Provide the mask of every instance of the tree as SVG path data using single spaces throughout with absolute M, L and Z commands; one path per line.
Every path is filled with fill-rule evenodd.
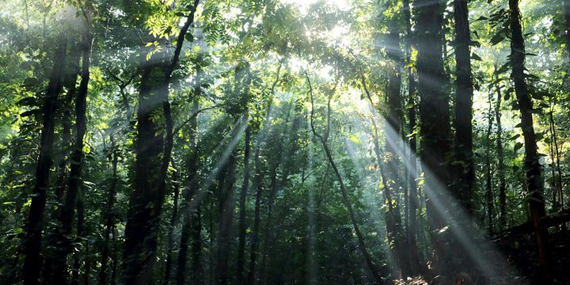
M 46 193 L 49 186 L 49 175 L 53 159 L 52 157 L 54 137 L 54 119 L 57 108 L 58 97 L 62 90 L 62 70 L 65 60 L 67 43 L 65 38 L 62 35 L 55 50 L 53 60 L 53 67 L 50 75 L 49 84 L 46 92 L 42 110 L 43 116 L 43 125 L 41 133 L 40 150 L 35 175 L 35 185 L 28 220 L 26 227 L 26 236 L 23 242 L 23 252 L 25 256 L 24 266 L 23 270 L 24 284 L 28 285 L 39 284 L 40 273 L 42 268 L 41 245 L 44 213 L 46 201 Z
M 544 192 L 540 182 L 542 173 L 537 146 L 537 140 L 534 129 L 533 120 L 533 106 L 526 82 L 525 65 L 525 48 L 520 19 L 521 17 L 518 0 L 509 0 L 511 40 L 511 50 L 510 59 L 512 71 L 511 77 L 514 82 L 515 92 L 519 109 L 521 114 L 521 127 L 524 139 L 524 149 L 525 153 L 524 166 L 526 174 L 526 186 L 528 193 L 528 197 L 530 216 L 536 235 L 536 241 L 538 253 L 538 260 L 542 272 L 543 282 L 547 283 L 551 282 L 552 276 L 548 246 L 548 230 L 542 218 L 546 215 L 545 211 Z
M 125 233 L 125 249 L 124 254 L 126 284 L 145 283 L 150 282 L 155 262 L 158 236 L 158 230 L 165 194 L 167 168 L 170 161 L 173 139 L 173 125 L 168 97 L 168 90 L 172 74 L 178 63 L 182 47 L 187 31 L 193 23 L 199 0 L 194 0 L 184 25 L 178 36 L 174 53 L 171 59 L 167 61 L 166 52 L 159 52 L 152 61 L 143 60 L 139 90 L 139 101 L 137 113 L 138 122 L 136 152 L 137 157 L 135 171 L 137 176 L 135 190 L 131 197 Z M 166 136 L 156 135 L 160 128 L 154 116 L 162 107 L 164 116 Z M 149 55 L 150 49 L 145 54 Z
M 439 1 L 434 2 L 419 0 L 414 3 L 417 14 L 417 37 L 418 55 L 417 59 L 418 85 L 418 91 L 420 98 L 420 116 L 421 124 L 420 135 L 422 141 L 420 155 L 426 167 L 427 201 L 428 220 L 433 231 L 438 231 L 446 226 L 441 215 L 437 212 L 445 209 L 437 209 L 433 202 L 434 199 L 441 199 L 440 189 L 436 186 L 438 182 L 445 187 L 449 182 L 448 165 L 445 158 L 450 152 L 449 96 L 444 89 L 446 84 L 443 65 L 442 40 L 442 7 Z M 435 252 L 436 270 L 444 270 L 446 263 L 445 247 L 440 237 L 436 237 L 432 233 L 433 247 Z
M 472 212 L 471 199 L 474 187 L 475 171 L 473 156 L 472 119 L 473 84 L 471 73 L 470 51 L 469 47 L 471 43 L 470 31 L 469 26 L 467 0 L 454 0 L 455 40 L 456 80 L 454 124 L 455 134 L 454 146 L 455 160 L 457 171 L 457 179 L 454 191 L 456 196 L 468 212 Z

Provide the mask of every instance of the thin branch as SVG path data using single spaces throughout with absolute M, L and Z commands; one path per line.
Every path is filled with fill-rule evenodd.
M 174 130 L 173 134 L 177 133 L 188 123 L 200 113 L 204 111 L 210 110 L 216 108 L 223 106 L 221 105 L 216 105 L 209 107 L 198 110 L 195 112 L 188 118 L 179 126 Z

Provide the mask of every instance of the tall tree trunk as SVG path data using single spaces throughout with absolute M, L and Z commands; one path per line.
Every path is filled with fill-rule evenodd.
M 258 138 L 254 157 L 255 165 L 255 170 L 254 183 L 256 187 L 256 191 L 254 213 L 254 222 L 252 232 L 252 237 L 250 254 L 249 259 L 249 269 L 247 281 L 247 285 L 252 285 L 256 284 L 256 263 L 259 246 L 259 234 L 261 215 L 261 204 L 263 189 L 263 174 L 262 165 L 260 157 L 261 148 L 260 144 L 262 141 Z
M 52 284 L 67 284 L 66 267 L 67 256 L 71 253 L 71 241 L 67 238 L 72 232 L 73 222 L 78 193 L 82 183 L 82 173 L 84 138 L 86 131 L 86 102 L 88 90 L 88 85 L 90 77 L 90 63 L 91 51 L 93 39 L 89 31 L 83 38 L 82 70 L 81 75 L 82 78 L 75 103 L 76 129 L 74 145 L 70 158 L 71 163 L 69 183 L 64 203 L 59 216 L 60 228 L 56 228 L 53 247 L 55 249 L 53 255 L 47 259 L 45 277 L 45 282 Z
M 188 164 L 189 173 L 188 176 L 189 182 L 183 194 L 184 198 L 184 205 L 182 209 L 182 225 L 180 241 L 180 246 L 177 263 L 176 284 L 181 285 L 185 284 L 186 272 L 186 267 L 188 256 L 188 249 L 192 236 L 194 219 L 199 219 L 199 212 L 200 204 L 196 204 L 196 210 L 191 208 L 193 200 L 197 195 L 199 191 L 198 180 L 198 160 L 197 137 L 197 117 L 193 117 L 190 122 L 189 139 L 191 152 Z M 196 113 L 199 107 L 199 98 L 201 95 L 201 83 L 202 71 L 198 68 L 195 82 L 193 104 L 193 113 Z M 196 280 L 202 277 L 194 276 L 192 280 Z M 192 240 L 192 242 L 200 242 L 198 241 Z
M 333 158 L 327 143 L 328 133 L 328 126 L 324 137 L 316 131 L 314 124 L 314 102 L 312 85 L 307 73 L 306 75 L 307 82 L 309 86 L 309 93 L 311 100 L 311 106 L 310 123 L 313 134 L 320 141 L 328 161 L 334 172 L 340 187 L 341 192 L 343 199 L 343 203 L 347 210 L 354 230 L 357 237 L 358 245 L 360 251 L 365 260 L 365 261 L 375 280 L 378 285 L 383 285 L 385 282 L 380 271 L 369 252 L 365 242 L 364 237 L 357 222 L 352 205 L 349 198 L 347 189 L 346 189 L 340 172 Z M 327 120 L 327 126 L 331 123 Z M 328 106 L 330 113 L 330 103 Z M 328 117 L 329 121 L 330 117 Z
M 169 225 L 167 239 L 167 256 L 165 264 L 165 268 L 163 280 L 163 285 L 169 285 L 170 277 L 172 269 L 172 263 L 174 252 L 174 230 L 176 226 L 176 222 L 178 218 L 178 203 L 179 197 L 180 181 L 178 181 L 178 173 L 176 169 L 174 164 L 174 160 L 172 160 L 172 165 L 174 169 L 172 173 L 172 178 L 171 182 L 173 190 L 173 210 L 169 221 Z
M 400 74 L 402 58 L 402 54 L 400 48 L 400 40 L 397 21 L 394 18 L 389 25 L 389 33 L 387 42 L 388 50 L 388 56 L 393 62 L 393 67 L 390 71 L 387 94 L 387 118 L 385 126 L 386 147 L 385 152 L 387 171 L 385 171 L 386 179 L 382 181 L 386 185 L 385 194 L 389 195 L 392 190 L 398 189 L 402 186 L 402 182 L 399 178 L 398 171 L 400 167 L 400 160 L 399 153 L 404 153 L 395 149 L 401 146 L 397 146 L 399 145 L 402 132 L 401 127 L 403 115 L 402 108 L 402 100 L 400 95 L 401 87 L 401 81 Z M 410 270 L 410 266 L 405 243 L 407 239 L 405 235 L 401 221 L 401 217 L 398 202 L 393 206 L 390 199 L 387 215 L 393 217 L 387 220 L 388 237 L 394 245 L 395 254 L 398 263 L 398 267 L 403 278 L 411 276 Z M 379 148 L 376 148 L 377 157 L 380 158 Z M 379 165 L 383 162 L 378 160 Z M 378 137 L 376 135 L 376 145 Z
M 170 161 L 173 144 L 173 122 L 168 99 L 170 80 L 179 60 L 183 43 L 188 30 L 193 23 L 199 0 L 194 0 L 186 20 L 177 38 L 177 42 L 172 59 L 166 60 L 166 52 L 160 52 L 150 61 L 143 61 L 137 114 L 138 120 L 135 172 L 136 179 L 135 188 L 130 198 L 125 235 L 124 259 L 125 267 L 125 284 L 146 284 L 152 282 L 152 279 L 156 257 L 160 218 L 166 192 L 166 180 L 168 165 Z M 166 133 L 165 137 L 159 134 L 161 129 L 160 122 L 155 121 L 156 114 L 160 112 L 162 106 Z
M 192 236 L 191 247 L 192 259 L 191 270 L 193 278 L 193 285 L 204 285 L 204 275 L 201 256 L 202 252 L 202 239 L 201 232 L 202 228 L 201 219 L 201 208 L 199 205 L 196 209 L 192 222 Z
M 409 191 L 408 202 L 408 223 L 407 232 L 408 254 L 411 273 L 416 276 L 419 273 L 420 263 L 417 244 L 417 230 L 418 226 L 417 219 L 417 211 L 419 206 L 416 181 L 417 177 L 416 160 L 416 153 L 417 149 L 415 132 L 416 128 L 416 106 L 415 97 L 416 87 L 415 74 L 413 70 L 411 57 L 412 53 L 412 39 L 413 35 L 411 29 L 412 20 L 410 11 L 411 7 L 409 0 L 404 0 L 403 12 L 406 28 L 406 63 L 409 65 L 408 70 L 408 114 L 410 138 L 409 143 L 409 163 L 410 165 L 408 182 Z
M 510 57 L 512 68 L 512 72 L 511 76 L 514 82 L 516 95 L 521 114 L 521 124 L 525 145 L 525 154 L 524 165 L 526 173 L 526 186 L 528 190 L 528 197 L 531 220 L 535 230 L 538 255 L 538 260 L 542 275 L 544 284 L 552 282 L 552 276 L 548 246 L 548 233 L 547 228 L 542 219 L 545 215 L 544 191 L 541 185 L 542 170 L 539 161 L 536 138 L 533 123 L 532 111 L 533 111 L 532 101 L 528 92 L 524 73 L 525 49 L 520 19 L 519 0 L 509 0 L 511 37 L 511 53 Z
M 485 194 L 487 213 L 487 225 L 489 233 L 493 233 L 494 213 L 493 193 L 492 188 L 492 176 L 491 155 L 492 139 L 491 141 L 492 125 L 492 96 L 490 92 L 488 100 L 489 102 L 488 120 L 488 124 L 486 133 L 485 138 L 485 164 L 486 170 L 485 174 L 486 180 L 486 190 Z
M 555 186 L 555 191 L 554 195 L 557 196 L 559 203 L 562 208 L 564 207 L 564 197 L 562 189 L 563 185 L 562 178 L 562 171 L 560 163 L 560 155 L 555 120 L 554 122 L 553 107 L 551 103 L 551 110 L 549 114 L 549 121 L 551 136 L 551 145 L 552 143 L 551 149 L 553 149 L 552 155 L 553 165 L 553 183 Z M 554 169 L 557 169 L 555 174 Z M 562 225 L 565 227 L 565 224 Z
M 442 23 L 443 19 L 442 1 L 416 0 L 415 7 L 417 18 L 417 26 L 418 54 L 417 58 L 418 88 L 420 99 L 420 110 L 421 128 L 420 133 L 422 140 L 421 157 L 428 170 L 425 175 L 426 203 L 428 220 L 433 233 L 443 229 L 446 225 L 441 214 L 437 212 L 433 200 L 441 200 L 442 190 L 435 186 L 438 182 L 446 188 L 449 182 L 448 171 L 448 166 L 445 159 L 450 153 L 451 147 L 450 143 L 449 102 L 449 95 L 446 90 L 447 83 L 444 72 L 443 51 L 442 53 L 443 39 Z M 434 259 L 436 271 L 442 271 L 446 268 L 447 258 L 444 254 L 445 246 L 443 240 L 443 235 L 431 235 L 434 252 Z
M 63 85 L 66 92 L 66 95 L 62 105 L 63 112 L 62 121 L 62 140 L 60 149 L 62 153 L 59 168 L 60 173 L 59 174 L 55 197 L 58 204 L 58 210 L 63 206 L 62 200 L 68 181 L 68 174 L 67 169 L 68 157 L 70 149 L 71 133 L 72 124 L 71 113 L 73 101 L 76 95 L 77 87 L 76 89 L 77 78 L 80 72 L 79 67 L 79 61 L 81 57 L 81 52 L 77 52 L 75 47 L 72 47 L 69 55 L 68 55 L 64 74 Z M 57 219 L 60 211 L 55 211 L 54 214 L 54 218 Z
M 469 46 L 471 42 L 468 15 L 468 0 L 454 0 L 455 38 L 456 80 L 455 107 L 454 119 L 455 139 L 454 145 L 457 179 L 454 189 L 455 194 L 465 209 L 470 213 L 472 212 L 472 197 L 475 175 L 475 171 L 473 158 L 472 117 L 473 85 L 471 73 L 470 53 Z
M 497 88 L 497 97 L 495 109 L 495 117 L 497 128 L 496 148 L 498 160 L 498 167 L 497 172 L 499 180 L 499 226 L 501 230 L 505 229 L 507 224 L 506 209 L 506 190 L 505 171 L 503 147 L 502 137 L 501 106 L 502 99 L 501 88 L 497 83 L 496 90 Z M 499 80 L 498 79 L 498 74 L 495 75 L 495 81 Z M 496 66 L 495 69 L 496 72 Z
M 101 254 L 101 265 L 99 273 L 99 285 L 107 285 L 107 272 L 108 260 L 110 255 L 111 247 L 111 235 L 114 235 L 115 216 L 114 209 L 114 205 L 115 201 L 116 191 L 118 180 L 118 173 L 117 169 L 118 165 L 118 148 L 115 144 L 114 138 L 115 137 L 111 136 L 111 146 L 113 150 L 112 155 L 112 179 L 108 194 L 107 201 L 105 207 L 106 211 L 105 216 L 105 226 L 104 241 L 103 248 Z
M 80 268 L 80 256 L 81 252 L 75 251 L 74 262 L 72 270 L 72 279 L 70 284 L 75 285 L 82 283 L 88 285 L 89 277 L 90 266 L 89 245 L 89 240 L 84 240 L 85 244 L 85 266 L 83 282 L 80 282 L 79 274 Z M 76 234 L 77 238 L 74 242 L 79 243 L 83 240 L 85 228 L 84 224 L 85 222 L 85 210 L 84 199 L 83 194 L 79 190 L 78 196 L 76 200 L 77 213 L 77 217 Z
M 62 89 L 62 71 L 65 60 L 66 42 L 62 36 L 53 58 L 53 65 L 42 109 L 43 117 L 43 125 L 41 133 L 40 149 L 35 174 L 35 184 L 32 197 L 26 229 L 26 234 L 23 241 L 24 265 L 22 274 L 25 285 L 30 285 L 39 284 L 39 280 L 42 264 L 41 246 L 44 212 L 46 201 L 46 192 L 49 187 L 49 175 L 52 164 L 52 153 L 54 137 L 54 119 L 57 107 L 58 97 Z
M 264 142 L 265 142 L 265 137 L 271 122 L 270 120 L 271 116 L 273 96 L 276 86 L 280 79 L 280 73 L 282 66 L 282 62 L 280 61 L 277 72 L 275 81 L 273 83 L 270 90 L 271 95 L 268 100 L 264 123 L 262 128 L 257 136 L 256 141 L 254 155 L 254 165 L 255 169 L 254 178 L 254 184 L 256 188 L 256 192 L 254 214 L 254 223 L 252 231 L 252 237 L 250 254 L 249 259 L 249 268 L 246 285 L 253 285 L 257 283 L 256 274 L 257 256 L 259 248 L 260 225 L 261 215 L 261 204 L 263 189 L 263 168 L 260 157 Z
M 237 285 L 244 285 L 244 279 L 245 275 L 244 268 L 245 251 L 246 239 L 246 202 L 247 194 L 249 186 L 250 170 L 249 162 L 250 158 L 250 151 L 251 143 L 250 144 L 251 131 L 249 125 L 245 131 L 244 161 L 244 165 L 243 180 L 240 194 L 239 207 L 239 241 L 237 263 Z

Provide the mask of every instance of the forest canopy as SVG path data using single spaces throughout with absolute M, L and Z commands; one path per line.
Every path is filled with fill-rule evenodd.
M 570 230 L 570 0 L 39 0 L 0 0 L 0 221 L 0 284 L 159 284 L 163 285 L 394 284 L 570 284 Z

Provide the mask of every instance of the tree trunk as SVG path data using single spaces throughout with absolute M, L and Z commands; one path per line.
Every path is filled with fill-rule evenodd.
M 566 20 L 566 49 L 568 52 L 568 59 L 570 56 L 570 0 L 564 0 L 564 17 Z M 569 61 L 570 63 L 570 59 L 569 59 Z
M 79 72 L 79 61 L 81 57 L 81 53 L 76 51 L 76 47 L 72 47 L 72 49 L 67 57 L 68 62 L 67 62 L 64 73 L 63 86 L 66 92 L 66 95 L 62 105 L 63 109 L 62 126 L 62 139 L 60 149 L 62 153 L 61 157 L 61 161 L 58 167 L 60 171 L 55 195 L 56 201 L 58 204 L 58 211 L 54 211 L 54 219 L 58 218 L 60 210 L 63 204 L 62 201 L 68 181 L 68 174 L 67 169 L 68 157 L 70 149 L 71 133 L 72 122 L 71 115 L 72 104 L 77 90 L 76 85 Z
M 492 126 L 492 96 L 493 95 L 489 94 L 488 102 L 489 100 L 488 122 L 487 131 L 485 137 L 485 164 L 486 170 L 485 174 L 486 180 L 486 190 L 485 194 L 487 213 L 487 224 L 488 232 L 491 233 L 493 232 L 494 205 L 493 201 L 492 180 L 491 154 L 491 150 L 492 142 L 491 138 Z
M 410 149 L 409 160 L 410 167 L 408 180 L 409 186 L 408 220 L 407 235 L 408 253 L 410 268 L 412 275 L 416 275 L 419 273 L 420 263 L 417 244 L 417 230 L 418 226 L 417 219 L 417 211 L 419 206 L 416 181 L 417 177 L 416 160 L 416 153 L 417 149 L 415 132 L 416 128 L 416 103 L 414 99 L 416 90 L 415 74 L 413 70 L 411 57 L 412 53 L 412 49 L 411 12 L 410 14 L 411 6 L 408 0 L 404 0 L 404 6 L 403 11 L 406 28 L 407 39 L 406 42 L 406 62 L 409 66 L 408 71 L 408 113 L 410 138 L 409 143 L 409 151 Z
M 235 172 L 237 161 L 237 150 L 234 148 L 229 155 L 228 160 L 225 166 L 225 171 L 222 172 L 222 177 L 219 178 L 220 204 L 220 217 L 217 254 L 216 271 L 216 285 L 227 285 L 229 277 L 228 274 L 231 241 L 233 222 L 234 204 L 234 195 L 235 189 L 234 185 L 235 181 Z M 241 128 L 238 123 L 236 128 Z M 233 135 L 239 135 L 237 132 Z
M 58 97 L 62 89 L 62 71 L 65 60 L 66 44 L 63 36 L 55 52 L 53 60 L 53 65 L 42 109 L 43 117 L 43 125 L 41 133 L 40 149 L 35 174 L 35 184 L 32 197 L 26 229 L 26 235 L 23 241 L 24 265 L 22 273 L 25 285 L 30 285 L 39 284 L 39 279 L 42 265 L 41 246 L 44 212 L 46 201 L 46 192 L 49 187 L 49 175 L 52 164 L 52 155 L 54 136 L 54 119 L 57 107 Z
M 497 91 L 497 100 L 495 108 L 495 117 L 497 128 L 496 148 L 497 152 L 498 162 L 498 167 L 497 172 L 499 180 L 499 210 L 500 208 L 499 225 L 500 229 L 502 230 L 506 228 L 507 221 L 506 212 L 506 191 L 505 170 L 502 137 L 501 107 L 502 98 L 501 88 L 498 84 L 496 87 Z M 495 75 L 495 81 L 499 80 L 498 79 L 498 74 Z
M 188 256 L 188 250 L 193 230 L 194 219 L 199 219 L 199 212 L 200 204 L 196 204 L 196 210 L 192 208 L 192 201 L 197 195 L 199 191 L 198 180 L 198 163 L 197 134 L 197 117 L 193 117 L 190 122 L 189 139 L 191 152 L 188 164 L 189 174 L 189 181 L 188 186 L 184 191 L 184 206 L 182 210 L 182 216 L 183 220 L 182 225 L 180 242 L 180 246 L 177 263 L 176 284 L 179 285 L 184 285 L 186 276 L 186 267 Z M 193 101 L 193 113 L 197 112 L 199 105 L 199 98 L 201 95 L 201 70 L 198 68 L 196 78 Z M 194 276 L 193 281 L 199 278 L 198 276 Z M 198 241 L 192 240 L 192 242 L 200 242 Z
M 77 198 L 82 182 L 82 173 L 84 138 L 86 131 L 86 103 L 90 73 L 90 61 L 93 38 L 89 32 L 84 37 L 82 45 L 83 47 L 81 81 L 75 103 L 76 129 L 75 139 L 72 152 L 70 158 L 71 165 L 69 183 L 64 203 L 59 216 L 60 228 L 56 229 L 55 236 L 53 242 L 54 253 L 46 262 L 45 282 L 52 284 L 65 284 L 67 279 L 66 272 L 66 264 L 67 258 L 72 250 L 72 245 L 67 237 L 72 234 L 72 230 L 75 208 L 77 203 Z
M 194 19 L 199 0 L 194 0 L 187 19 L 178 36 L 175 50 L 171 60 L 167 61 L 165 52 L 158 52 L 151 61 L 144 60 L 142 70 L 137 114 L 138 120 L 135 172 L 136 179 L 135 188 L 130 198 L 125 233 L 124 261 L 125 265 L 125 284 L 144 284 L 151 283 L 156 259 L 156 254 L 161 214 L 166 192 L 166 180 L 168 165 L 170 161 L 173 144 L 173 121 L 170 113 L 169 92 L 169 86 L 172 74 L 177 66 L 185 36 Z M 166 134 L 164 138 L 160 133 L 161 123 L 156 121 L 156 114 L 160 112 L 162 104 Z
M 263 170 L 260 157 L 266 134 L 271 122 L 270 120 L 271 116 L 273 96 L 276 86 L 280 79 L 280 73 L 282 65 L 280 61 L 277 72 L 276 78 L 271 87 L 270 92 L 271 95 L 268 100 L 266 113 L 264 123 L 262 128 L 257 136 L 254 154 L 254 165 L 255 169 L 254 178 L 254 184 L 256 188 L 256 193 L 254 213 L 254 223 L 252 233 L 251 249 L 249 259 L 249 268 L 246 285 L 252 285 L 256 284 L 256 262 L 259 246 L 261 211 L 261 204 L 263 189 Z
M 398 171 L 400 167 L 400 159 L 399 155 L 405 152 L 396 150 L 399 146 L 402 132 L 401 127 L 403 114 L 402 109 L 402 100 L 400 95 L 401 87 L 401 80 L 400 75 L 402 56 L 400 48 L 400 41 L 397 21 L 393 19 L 389 25 L 389 33 L 387 42 L 388 50 L 388 56 L 393 62 L 393 67 L 389 78 L 387 94 L 387 118 L 385 126 L 386 147 L 385 152 L 387 171 L 385 171 L 386 180 L 382 180 L 386 187 L 383 192 L 391 197 L 390 191 L 401 188 L 403 182 L 399 179 Z M 411 276 L 409 260 L 405 243 L 407 239 L 403 229 L 399 207 L 399 203 L 393 204 L 390 198 L 387 215 L 392 217 L 387 219 L 387 230 L 388 237 L 394 245 L 395 254 L 402 279 Z M 376 147 L 377 160 L 379 165 L 383 163 L 380 159 L 380 152 L 379 147 Z M 374 143 L 378 146 L 378 137 L 376 134 Z
M 544 284 L 552 282 L 552 275 L 550 265 L 550 259 L 548 247 L 548 233 L 547 228 L 542 219 L 545 215 L 544 191 L 541 185 L 541 179 L 542 171 L 539 159 L 532 115 L 533 108 L 531 99 L 527 89 L 524 70 L 525 52 L 524 42 L 520 20 L 521 16 L 520 13 L 518 0 L 509 0 L 511 37 L 511 53 L 510 57 L 512 68 L 512 72 L 511 76 L 515 84 L 515 91 L 519 108 L 521 113 L 521 126 L 523 133 L 525 145 L 525 153 L 524 166 L 526 173 L 526 186 L 528 190 L 528 197 L 531 220 L 535 229 L 538 254 L 538 260 Z
M 89 240 L 85 240 L 85 271 L 83 283 L 79 279 L 80 263 L 80 252 L 75 252 L 73 268 L 72 269 L 72 279 L 70 284 L 75 285 L 82 283 L 87 285 L 89 280 L 90 263 L 89 248 Z M 77 217 L 76 234 L 77 238 L 74 242 L 79 243 L 83 240 L 85 227 L 84 225 L 85 219 L 85 210 L 83 194 L 79 191 L 77 199 Z
M 111 245 L 111 235 L 114 235 L 113 230 L 114 230 L 115 220 L 114 206 L 116 193 L 116 189 L 118 181 L 118 175 L 117 171 L 118 163 L 118 149 L 115 143 L 114 138 L 115 137 L 111 136 L 111 142 L 113 151 L 112 154 L 112 179 L 108 194 L 106 206 L 105 220 L 105 226 L 104 241 L 103 248 L 101 254 L 101 265 L 99 273 L 99 285 L 107 285 L 107 272 L 108 260 L 110 255 Z
M 328 137 L 328 127 L 324 137 L 317 132 L 314 125 L 314 102 L 312 86 L 308 74 L 305 75 L 309 86 L 309 93 L 311 100 L 311 106 L 310 123 L 313 134 L 320 141 L 328 161 L 333 170 L 338 181 L 343 199 L 343 203 L 347 209 L 354 230 L 357 237 L 358 245 L 360 251 L 365 260 L 365 261 L 375 280 L 378 285 L 383 285 L 385 282 L 380 271 L 369 252 L 364 239 L 357 222 L 352 205 L 350 202 L 347 189 L 346 189 L 340 172 L 332 156 L 332 154 L 328 146 L 326 138 Z M 327 120 L 327 126 L 331 123 Z M 328 106 L 330 113 L 330 103 Z M 330 120 L 330 116 L 326 118 Z
M 178 206 L 180 183 L 178 180 L 178 174 L 175 168 L 172 173 L 172 177 L 171 182 L 173 190 L 173 209 L 169 223 L 168 233 L 167 238 L 167 256 L 165 264 L 165 270 L 163 280 L 163 285 L 169 285 L 170 277 L 172 269 L 172 263 L 174 247 L 174 230 L 176 226 L 176 222 L 178 218 Z M 174 169 L 175 167 L 174 162 L 172 159 L 172 165 Z
M 250 157 L 250 151 L 251 143 L 250 144 L 251 131 L 249 125 L 245 131 L 244 161 L 244 165 L 243 180 L 240 194 L 239 207 L 239 241 L 237 263 L 237 285 L 244 285 L 244 279 L 245 275 L 244 268 L 245 248 L 246 242 L 246 201 L 248 190 L 249 185 L 250 169 L 249 163 Z
M 436 186 L 438 182 L 445 187 L 449 185 L 448 168 L 445 158 L 450 152 L 449 95 L 446 90 L 447 81 L 444 72 L 442 32 L 443 10 L 441 1 L 416 0 L 415 5 L 417 20 L 417 26 L 418 54 L 417 58 L 418 88 L 420 99 L 420 111 L 421 127 L 420 134 L 422 139 L 421 158 L 427 168 L 425 177 L 426 201 L 427 214 L 432 233 L 437 232 L 446 226 L 442 216 L 437 211 L 434 200 L 441 200 L 441 189 Z M 434 252 L 434 262 L 436 271 L 442 272 L 446 267 L 445 246 L 443 240 L 443 235 L 431 235 Z
M 473 158 L 472 117 L 473 86 L 471 72 L 470 53 L 469 46 L 471 42 L 468 15 L 468 0 L 454 0 L 455 38 L 456 80 L 455 107 L 454 119 L 455 139 L 454 146 L 457 177 L 456 177 L 454 193 L 465 209 L 468 213 L 472 213 L 472 197 L 475 174 Z

